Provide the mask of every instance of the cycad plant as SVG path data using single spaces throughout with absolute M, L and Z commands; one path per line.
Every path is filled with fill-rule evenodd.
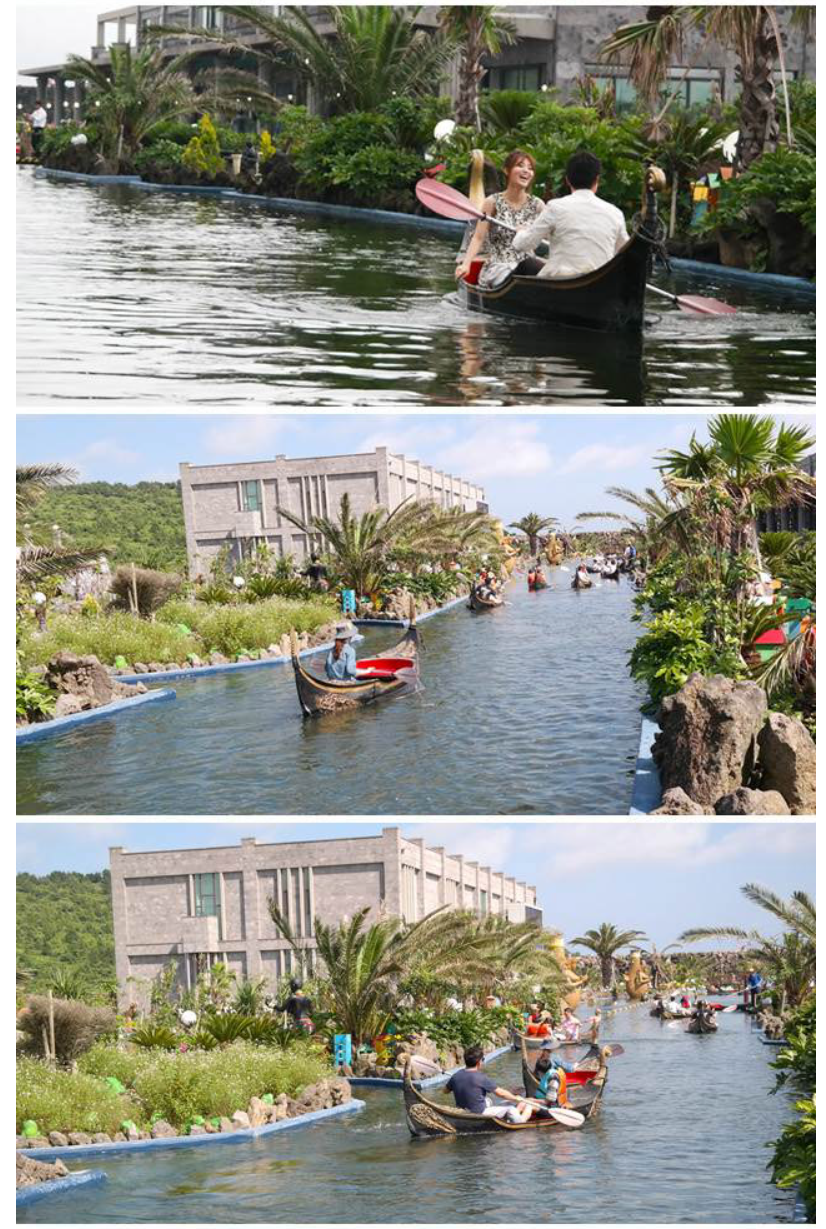
M 569 940 L 569 946 L 580 946 L 594 952 L 600 961 L 603 988 L 607 989 L 613 986 L 615 977 L 615 956 L 622 949 L 646 940 L 645 934 L 638 930 L 619 931 L 613 924 L 601 923 L 598 929 L 588 929 L 583 936 Z

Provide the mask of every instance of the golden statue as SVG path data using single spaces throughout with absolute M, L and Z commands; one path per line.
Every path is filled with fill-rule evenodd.
M 649 992 L 651 981 L 650 977 L 642 964 L 640 951 L 632 951 L 630 958 L 630 964 L 625 979 L 626 990 L 629 998 L 635 1001 L 644 999 Z
M 563 1005 L 575 1010 L 581 1000 L 582 988 L 586 983 L 587 978 L 576 973 L 577 958 L 566 956 L 562 933 L 554 932 L 549 935 L 548 945 L 549 950 L 556 960 L 563 974 L 563 982 L 565 989 L 562 998 Z
M 564 549 L 562 544 L 555 533 L 551 533 L 548 538 L 545 547 L 545 553 L 548 563 L 552 566 L 557 566 L 561 564 L 564 557 Z

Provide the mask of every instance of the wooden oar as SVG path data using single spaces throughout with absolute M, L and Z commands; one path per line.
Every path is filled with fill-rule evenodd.
M 517 228 L 488 215 L 471 204 L 468 198 L 449 185 L 429 179 L 421 179 L 416 186 L 416 195 L 420 202 L 436 214 L 455 220 L 479 220 L 494 224 L 512 233 L 517 233 Z M 714 298 L 692 295 L 678 296 L 647 283 L 645 288 L 652 293 L 668 299 L 683 309 L 706 315 L 735 314 L 735 308 Z
M 581 1127 L 585 1121 L 584 1115 L 577 1111 L 560 1107 L 549 1106 L 543 1102 L 537 1100 L 533 1098 L 525 1098 L 526 1102 L 544 1110 L 552 1117 L 561 1124 L 571 1127 Z

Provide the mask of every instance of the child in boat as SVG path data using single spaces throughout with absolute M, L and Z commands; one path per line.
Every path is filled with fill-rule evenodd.
M 495 1081 L 481 1071 L 484 1054 L 481 1046 L 473 1046 L 464 1052 L 465 1069 L 454 1073 L 446 1085 L 448 1091 L 452 1093 L 457 1108 L 488 1117 L 503 1118 L 512 1123 L 519 1124 L 527 1122 L 534 1111 L 534 1106 L 510 1091 L 499 1087 Z M 513 1105 L 497 1105 L 492 1102 L 490 1093 Z
M 355 652 L 351 643 L 354 633 L 347 623 L 340 623 L 336 625 L 334 647 L 328 652 L 325 664 L 325 671 L 328 679 L 336 681 L 343 681 L 354 680 L 357 676 L 357 662 Z

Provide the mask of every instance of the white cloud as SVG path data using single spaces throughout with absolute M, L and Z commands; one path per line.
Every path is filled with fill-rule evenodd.
M 124 447 L 113 439 L 101 438 L 88 444 L 67 462 L 78 472 L 80 480 L 99 476 L 103 470 L 104 479 L 109 477 L 110 467 L 127 466 L 134 468 L 142 458 L 140 453 Z
M 204 432 L 203 445 L 207 452 L 221 459 L 240 458 L 247 460 L 263 460 L 275 453 L 279 438 L 287 428 L 295 430 L 296 420 L 277 415 L 260 415 L 237 416 L 210 427 Z
M 573 453 L 559 470 L 560 474 L 572 474 L 586 470 L 590 472 L 615 472 L 629 468 L 651 458 L 652 452 L 650 445 L 644 444 L 622 447 L 602 443 L 585 446 Z
M 437 451 L 437 463 L 440 468 L 473 480 L 535 476 L 548 471 L 552 464 L 552 456 L 548 447 L 540 438 L 541 424 L 532 421 L 520 422 L 511 417 L 484 423 L 464 439 L 459 439 L 451 446 Z

